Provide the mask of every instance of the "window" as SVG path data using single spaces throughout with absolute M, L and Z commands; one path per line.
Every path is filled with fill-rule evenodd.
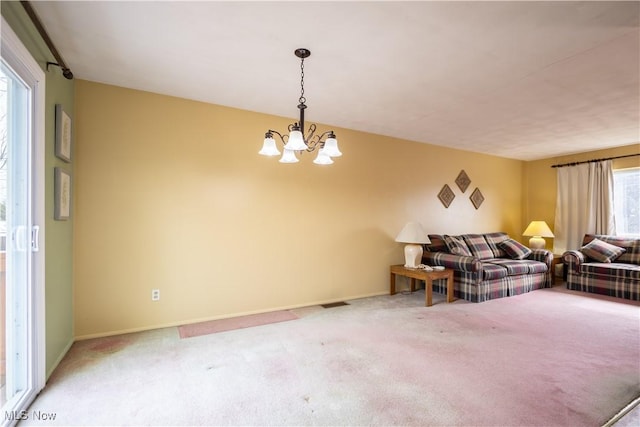
M 629 169 L 616 170 L 613 172 L 614 180 L 614 211 L 617 235 L 626 236 L 640 236 L 640 168 L 631 168 Z

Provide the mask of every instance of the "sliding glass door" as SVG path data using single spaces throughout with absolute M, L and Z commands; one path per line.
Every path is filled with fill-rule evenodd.
M 12 425 L 28 416 L 27 407 L 44 385 L 44 314 L 43 255 L 40 251 L 41 238 L 39 225 L 43 219 L 43 188 L 41 165 L 43 133 L 44 76 L 40 69 L 12 32 L 8 34 L 7 25 L 3 19 L 0 73 L 0 299 L 2 303 L 0 317 L 1 329 L 0 356 L 0 402 L 2 406 L 2 425 Z

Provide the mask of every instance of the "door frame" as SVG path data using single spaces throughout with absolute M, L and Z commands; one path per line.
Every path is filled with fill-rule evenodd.
M 45 385 L 46 379 L 45 295 L 45 137 L 45 73 L 2 16 L 1 37 L 1 52 L 4 59 L 32 90 L 31 133 L 30 155 L 32 162 L 30 193 L 32 225 L 39 226 L 39 233 L 29 232 L 32 249 L 29 268 L 32 279 L 28 294 L 28 304 L 31 309 L 29 320 L 29 331 L 27 339 L 29 344 L 29 362 L 31 372 L 28 379 L 30 389 L 20 397 L 16 409 L 25 411 Z

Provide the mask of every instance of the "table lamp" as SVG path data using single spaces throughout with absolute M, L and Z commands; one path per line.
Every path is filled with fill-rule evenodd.
M 395 242 L 406 243 L 404 250 L 405 256 L 405 268 L 417 268 L 422 262 L 423 249 L 422 244 L 427 244 L 431 242 L 427 234 L 419 223 L 413 222 L 408 222 L 396 237 Z
M 523 236 L 531 236 L 529 243 L 529 247 L 532 249 L 545 249 L 546 243 L 544 237 L 551 238 L 555 237 L 554 235 L 545 221 L 532 221 L 526 229 L 523 234 Z

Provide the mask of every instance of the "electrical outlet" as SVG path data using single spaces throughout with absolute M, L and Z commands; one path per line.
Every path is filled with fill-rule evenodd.
M 154 301 L 159 301 L 160 299 L 160 290 L 158 289 L 152 289 L 151 296 L 151 300 Z

